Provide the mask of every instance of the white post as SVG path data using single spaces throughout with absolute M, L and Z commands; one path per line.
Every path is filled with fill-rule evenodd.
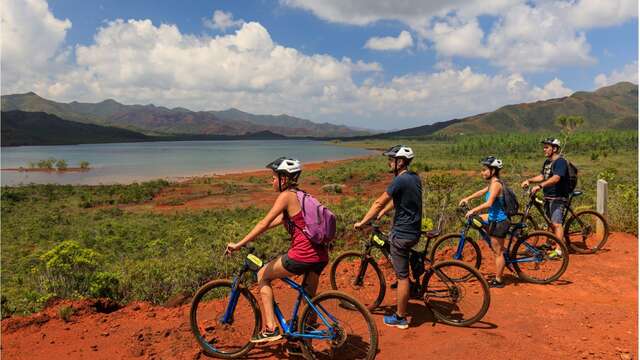
M 596 210 L 606 218 L 608 211 L 607 205 L 608 201 L 608 182 L 602 179 L 597 180 L 597 199 Z M 596 225 L 596 233 L 600 236 L 604 230 L 603 225 L 599 220 Z
M 607 215 L 608 189 L 608 182 L 602 179 L 597 180 L 597 203 L 596 210 L 605 217 Z

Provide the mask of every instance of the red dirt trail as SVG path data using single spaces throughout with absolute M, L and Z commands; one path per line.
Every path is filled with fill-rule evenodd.
M 457 328 L 433 322 L 433 317 L 420 302 L 413 302 L 409 310 L 414 314 L 411 327 L 406 331 L 385 327 L 380 314 L 375 314 L 380 337 L 378 359 L 637 359 L 638 330 L 637 325 L 637 250 L 638 238 L 630 234 L 613 233 L 604 251 L 596 255 L 572 255 L 569 268 L 561 280 L 551 285 L 534 285 L 513 281 L 505 288 L 492 290 L 491 308 L 483 321 L 470 328 Z M 2 321 L 2 357 L 8 359 L 204 359 L 189 329 L 188 318 L 189 305 L 169 308 L 136 302 L 109 314 L 96 311 L 92 301 L 62 302 L 52 305 L 42 312 L 28 317 L 14 317 Z M 250 358 L 270 359 L 287 358 L 280 343 L 257 347 L 249 354 Z M 275 293 L 286 314 L 290 311 L 293 294 L 278 283 Z M 71 305 L 77 310 L 68 323 L 59 318 L 58 308 Z M 389 291 L 384 305 L 394 304 L 393 291 Z M 322 286 L 327 289 L 328 275 L 324 273 Z

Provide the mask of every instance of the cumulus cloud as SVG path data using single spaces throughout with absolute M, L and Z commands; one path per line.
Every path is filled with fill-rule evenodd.
M 203 22 L 205 26 L 214 30 L 218 30 L 225 33 L 227 29 L 238 28 L 244 24 L 244 20 L 240 19 L 234 21 L 232 13 L 219 10 L 216 10 L 213 15 L 211 19 L 207 19 Z
M 47 74 L 54 72 L 64 65 L 68 51 L 63 47 L 66 34 L 72 24 L 68 19 L 63 20 L 55 18 L 49 10 L 47 2 L 43 0 L 2 0 L 0 4 L 0 15 L 2 26 L 2 55 L 1 64 L 3 79 L 3 85 L 10 89 L 37 85 L 43 81 Z
M 266 28 L 256 22 L 245 22 L 233 33 L 214 36 L 183 34 L 177 26 L 169 24 L 154 24 L 149 20 L 116 20 L 105 23 L 97 32 L 92 43 L 75 47 L 71 56 L 65 56 L 64 36 L 70 25 L 69 21 L 56 19 L 46 7 L 30 6 L 44 3 L 33 0 L 17 11 L 3 8 L 2 21 L 15 27 L 12 33 L 3 31 L 3 79 L 18 79 L 14 82 L 3 81 L 2 94 L 35 90 L 40 95 L 60 101 L 100 101 L 110 97 L 125 103 L 153 103 L 166 106 L 181 106 L 196 110 L 207 110 L 234 107 L 257 113 L 286 113 L 314 120 L 377 128 L 397 128 L 399 123 L 408 127 L 489 111 L 506 104 L 559 96 L 569 91 L 560 80 L 555 79 L 541 88 L 530 85 L 518 72 L 491 75 L 475 72 L 469 67 L 457 68 L 453 63 L 443 60 L 433 73 L 410 73 L 387 80 L 377 74 L 383 71 L 380 64 L 321 54 L 304 54 L 293 48 L 283 46 L 274 41 Z M 37 43 L 36 34 L 50 41 L 40 49 L 28 48 L 29 56 L 8 50 L 9 56 L 5 58 L 4 47 L 11 44 L 8 33 Z M 27 57 L 40 55 L 44 59 L 40 67 L 31 67 Z M 354 80 L 357 73 L 366 79 L 360 83 Z
M 539 100 L 553 98 L 558 98 L 567 96 L 574 92 L 570 89 L 565 87 L 563 81 L 557 78 L 555 78 L 549 82 L 542 88 L 535 87 L 529 92 L 534 99 Z
M 309 10 L 319 17 L 328 21 L 360 25 L 365 25 L 381 20 L 395 20 L 404 23 L 419 35 L 418 48 L 433 48 L 439 57 L 461 57 L 487 59 L 493 64 L 511 71 L 534 72 L 568 66 L 593 64 L 595 60 L 590 54 L 591 48 L 583 31 L 595 27 L 620 24 L 638 15 L 638 5 L 636 0 L 578 0 L 574 1 L 538 0 L 484 0 L 452 1 L 436 0 L 432 1 L 412 0 L 392 3 L 382 0 L 367 0 L 349 1 L 329 0 L 320 2 L 309 0 L 280 0 L 285 5 Z M 490 15 L 495 19 L 486 35 L 478 23 L 481 15 Z M 423 45 L 423 41 L 433 43 L 433 47 Z
M 413 39 L 411 35 L 408 31 L 403 31 L 396 37 L 373 37 L 369 39 L 366 43 L 364 47 L 372 50 L 387 51 L 397 51 L 412 47 L 413 45 Z
M 594 79 L 594 83 L 597 88 L 610 85 L 623 81 L 628 81 L 633 83 L 638 84 L 638 61 L 625 65 L 623 68 L 614 70 L 611 73 L 607 75 L 603 73 L 598 74 Z

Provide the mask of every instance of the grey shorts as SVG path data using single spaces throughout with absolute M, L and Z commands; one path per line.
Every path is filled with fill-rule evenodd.
M 547 199 L 545 205 L 545 211 L 547 215 L 551 220 L 552 224 L 563 224 L 563 215 L 566 205 L 566 199 Z
M 411 240 L 399 238 L 393 233 L 391 233 L 389 238 L 391 259 L 392 264 L 398 279 L 405 279 L 409 277 L 409 266 L 410 250 L 419 242 L 419 238 L 415 240 Z

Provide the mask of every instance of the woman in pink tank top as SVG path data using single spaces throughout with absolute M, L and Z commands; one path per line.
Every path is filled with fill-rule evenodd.
M 271 209 L 263 219 L 238 243 L 228 243 L 226 252 L 230 253 L 241 248 L 267 230 L 276 226 L 283 224 L 291 237 L 291 244 L 288 252 L 263 266 L 258 273 L 258 284 L 262 301 L 266 328 L 257 336 L 252 338 L 251 342 L 264 342 L 277 340 L 282 337 L 276 325 L 273 303 L 273 292 L 271 286 L 271 280 L 297 275 L 305 275 L 306 292 L 311 296 L 315 295 L 318 284 L 319 276 L 328 262 L 328 252 L 327 247 L 313 243 L 303 232 L 305 224 L 300 204 L 296 195 L 297 189 L 297 182 L 301 172 L 301 163 L 296 159 L 281 157 L 265 166 L 273 171 L 273 184 L 274 190 L 280 193 Z

